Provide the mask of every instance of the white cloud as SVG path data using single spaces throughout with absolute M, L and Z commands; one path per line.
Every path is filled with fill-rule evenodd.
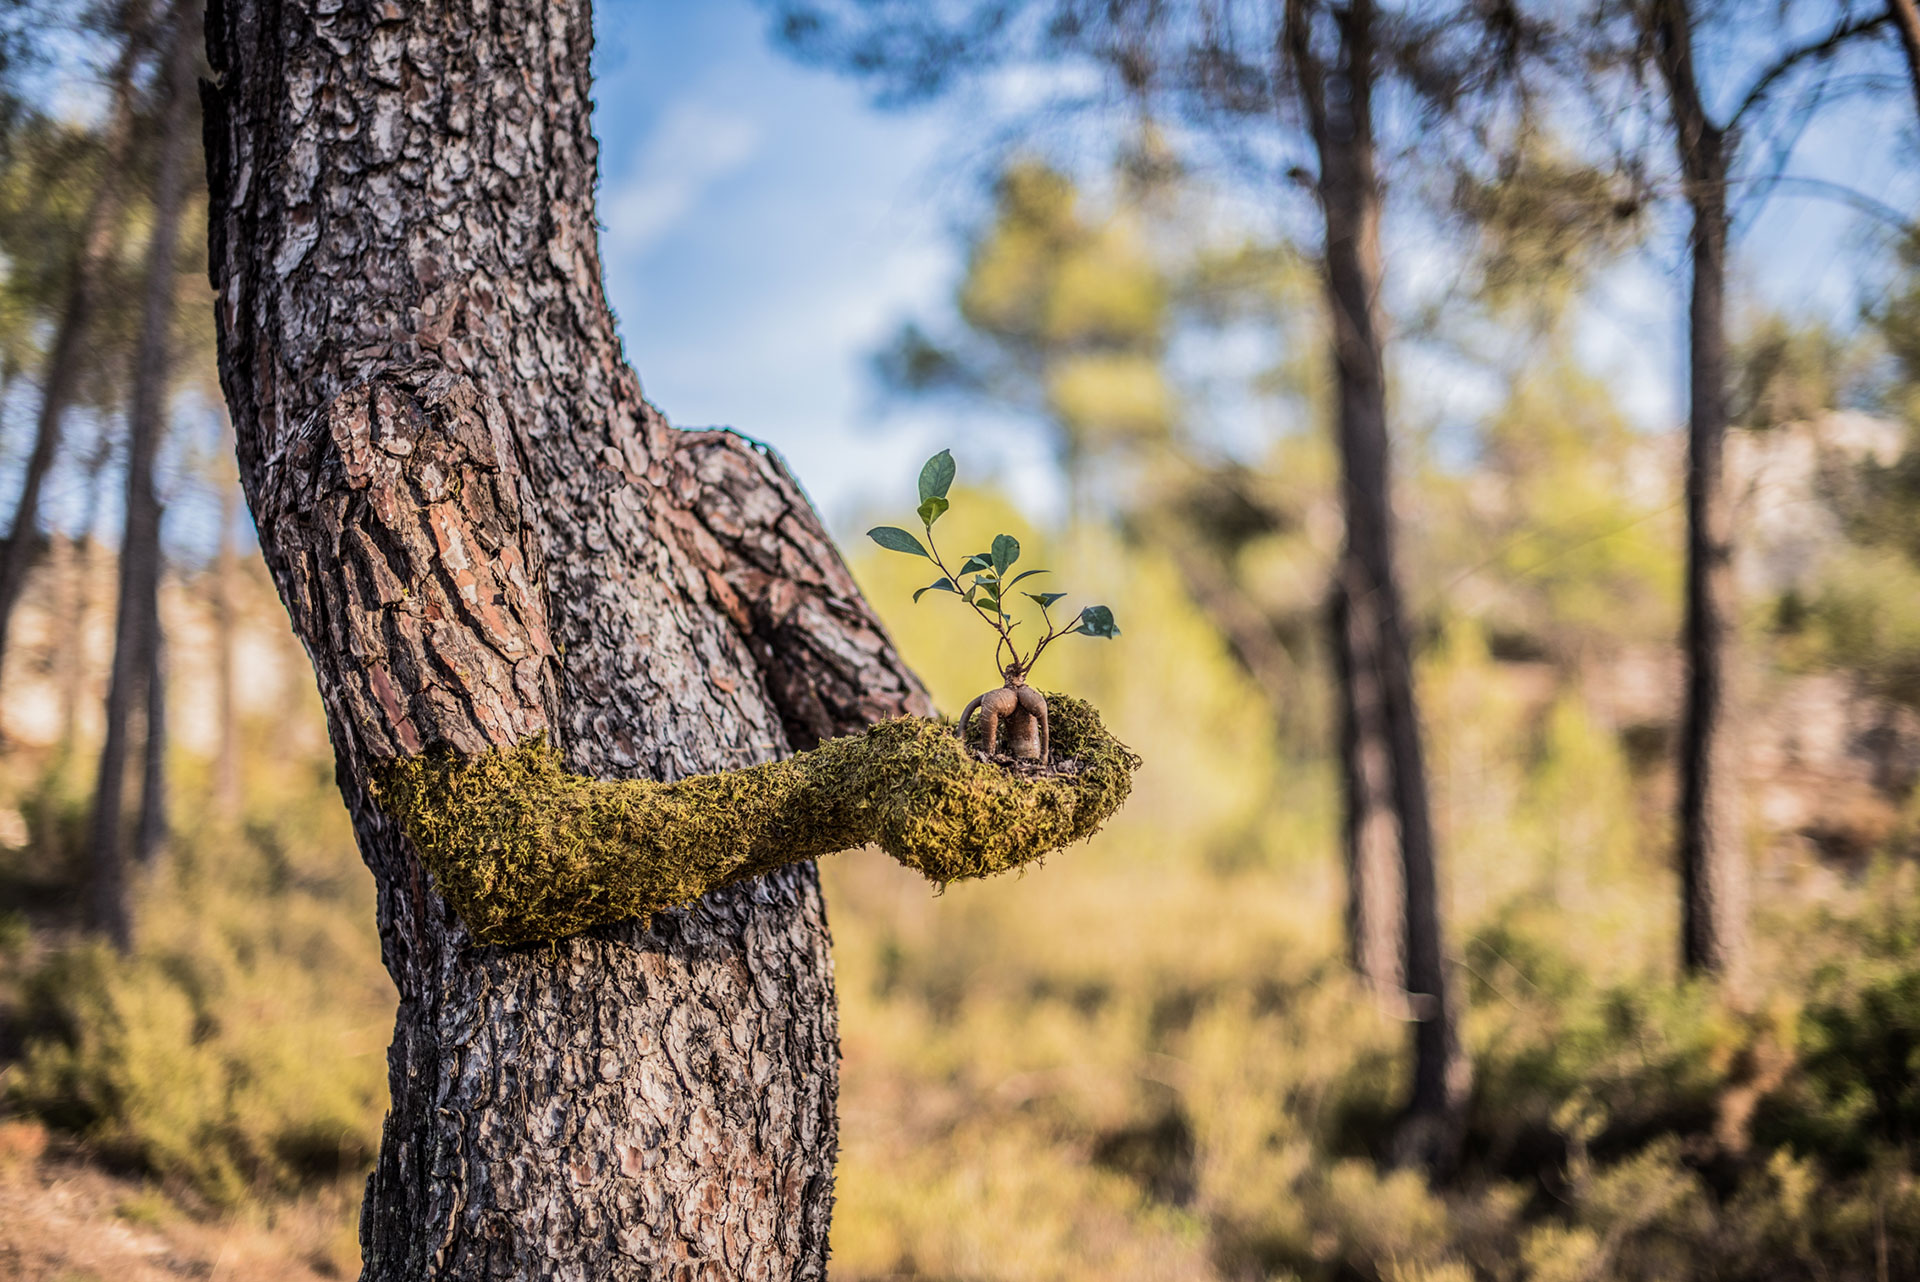
M 750 162 L 763 141 L 759 127 L 753 120 L 696 102 L 681 102 L 668 110 L 642 145 L 631 176 L 602 200 L 601 211 L 608 250 L 635 256 L 650 249 L 683 222 L 712 187 Z

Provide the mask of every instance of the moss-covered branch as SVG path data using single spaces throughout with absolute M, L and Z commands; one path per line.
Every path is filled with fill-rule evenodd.
M 669 783 L 599 781 L 570 774 L 544 739 L 470 759 L 432 753 L 391 762 L 376 771 L 376 796 L 405 832 L 476 940 L 492 945 L 555 939 L 601 924 L 689 903 L 712 889 L 796 862 L 871 843 L 938 884 L 1007 871 L 1092 834 L 1124 802 L 1138 758 L 1105 730 L 1091 704 L 1062 695 L 1048 695 L 1055 757 L 1076 762 L 1077 772 L 1030 778 L 975 758 L 948 723 L 926 718 L 897 718 L 782 761 Z

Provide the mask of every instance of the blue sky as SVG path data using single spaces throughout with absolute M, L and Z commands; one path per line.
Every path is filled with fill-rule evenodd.
M 882 410 L 867 371 L 870 354 L 908 316 L 939 323 L 962 268 L 960 233 L 983 206 L 982 177 L 1016 105 L 1045 94 L 1036 78 L 1007 74 L 978 94 L 903 113 L 875 110 L 858 84 L 792 61 L 769 43 L 767 14 L 752 0 L 598 0 L 597 99 L 605 271 L 628 351 L 651 398 L 681 426 L 730 425 L 780 449 L 840 535 L 854 535 L 874 508 L 902 513 L 921 459 L 952 446 L 968 479 L 998 478 L 1037 517 L 1058 514 L 1061 494 L 1041 436 L 1001 417 L 943 407 Z M 1683 222 L 1669 213 L 1646 252 L 1597 283 L 1580 347 L 1634 420 L 1654 430 L 1675 425 L 1685 385 Z M 1847 325 L 1885 270 L 1885 258 L 1862 252 L 1868 220 L 1806 188 L 1781 190 L 1740 231 L 1736 294 Z M 1791 171 L 1844 183 L 1902 210 L 1920 207 L 1913 106 L 1898 75 L 1877 103 L 1856 99 L 1825 111 L 1796 147 Z M 1408 431 L 1470 423 L 1502 394 L 1487 373 L 1402 343 L 1393 353 L 1400 378 L 1397 417 Z M 1424 224 L 1392 220 L 1387 250 L 1397 293 L 1442 290 L 1459 265 Z M 1726 101 L 1750 78 L 1751 49 L 1713 53 L 1709 89 Z M 184 486 L 169 518 L 170 541 L 199 547 L 209 515 Z M 1097 171 L 1109 144 L 1088 132 L 1070 138 L 1055 128 L 1047 140 L 1084 170 Z M 88 76 L 57 79 L 55 94 L 81 115 L 95 106 Z M 74 508 L 82 487 L 74 465 L 53 478 L 49 510 Z M 0 480 L 11 486 L 25 435 L 17 423 L 0 452 Z M 116 497 L 106 493 L 98 529 L 114 528 Z
M 962 267 L 957 232 L 979 203 L 983 127 L 978 102 L 939 104 L 908 113 L 875 111 L 858 85 L 790 60 L 769 43 L 766 13 L 748 0 L 602 0 L 598 11 L 597 118 L 603 176 L 600 204 L 609 291 L 628 349 L 650 397 L 681 426 L 729 425 L 772 444 L 787 456 L 827 517 L 843 534 L 870 504 L 908 497 L 919 460 L 944 445 L 980 469 L 1015 479 L 1016 498 L 1044 512 L 1058 501 L 1036 438 L 942 410 L 879 411 L 866 358 L 906 316 L 939 316 Z M 1648 428 L 1673 424 L 1684 387 L 1682 223 L 1670 217 L 1647 253 L 1600 283 L 1581 347 L 1606 372 L 1629 413 Z M 1742 236 L 1748 297 L 1846 323 L 1856 313 L 1864 266 L 1857 215 L 1791 189 L 1775 195 Z M 1831 111 L 1801 141 L 1794 167 L 1911 204 L 1911 169 L 1890 164 L 1888 149 L 1911 146 L 1910 103 L 1897 92 L 1874 108 Z M 1410 412 L 1441 402 L 1466 419 L 1498 394 L 1498 387 L 1403 348 L 1399 358 Z M 1387 247 L 1416 277 L 1433 260 L 1430 246 Z M 1746 78 L 1729 66 L 1729 86 Z
M 938 309 L 961 268 L 953 212 L 976 199 L 977 182 L 953 147 L 952 117 L 941 112 L 883 113 L 871 109 L 858 86 L 791 61 L 768 43 L 766 15 L 745 0 L 627 0 L 599 5 L 596 113 L 603 173 L 599 207 L 608 285 L 626 345 L 650 398 L 681 426 L 727 425 L 767 442 L 785 454 L 827 517 L 843 528 L 863 499 L 909 498 L 920 461 L 949 440 L 934 441 L 944 422 L 923 413 L 880 415 L 866 374 L 867 356 L 906 316 Z

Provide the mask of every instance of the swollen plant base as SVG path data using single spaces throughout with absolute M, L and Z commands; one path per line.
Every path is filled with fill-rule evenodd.
M 950 721 L 900 717 L 777 762 L 668 783 L 594 780 L 569 773 L 544 737 L 471 759 L 437 752 L 385 763 L 376 770 L 375 795 L 400 825 L 477 943 L 518 944 L 557 939 L 602 924 L 690 903 L 715 888 L 871 842 L 938 885 L 1012 870 L 1093 833 L 1125 801 L 1139 758 L 1106 731 L 1090 703 L 1053 693 L 1048 699 L 1055 774 L 1016 773 L 969 750 Z

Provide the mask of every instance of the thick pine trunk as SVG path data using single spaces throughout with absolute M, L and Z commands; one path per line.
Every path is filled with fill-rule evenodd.
M 802 494 L 777 459 L 733 434 L 675 432 L 646 401 L 623 358 L 603 293 L 594 219 L 595 143 L 589 128 L 591 19 L 585 0 L 426 0 L 295 7 L 268 0 L 222 0 L 207 22 L 217 85 L 205 94 L 222 365 L 245 485 L 270 569 L 319 675 L 343 791 L 376 882 L 384 957 L 401 995 L 390 1062 L 391 1106 L 361 1220 L 366 1279 L 823 1277 L 836 1136 L 837 1042 L 827 930 L 814 868 L 800 864 L 677 910 L 536 948 L 475 948 L 366 789 L 371 762 L 440 745 L 471 753 L 545 733 L 584 774 L 665 779 L 751 764 L 928 703 L 867 608 Z
M 1667 86 L 1684 189 L 1693 219 L 1689 248 L 1693 275 L 1689 325 L 1690 396 L 1686 482 L 1687 540 L 1684 648 L 1689 672 L 1681 731 L 1678 853 L 1682 886 L 1682 962 L 1688 972 L 1717 975 L 1737 987 L 1744 970 L 1747 941 L 1747 877 L 1741 787 L 1742 760 L 1735 730 L 1738 635 L 1738 602 L 1732 562 L 1732 516 L 1724 476 L 1724 450 L 1729 421 L 1725 280 L 1729 226 L 1727 181 L 1733 150 L 1732 136 L 1712 123 L 1704 106 L 1691 53 L 1692 16 L 1685 0 L 1661 0 L 1653 9 L 1659 66 Z
M 1356 956 L 1383 965 L 1388 946 L 1374 934 L 1380 914 L 1395 906 L 1379 872 L 1396 837 L 1400 856 L 1398 894 L 1404 914 L 1399 956 L 1413 1021 L 1413 1085 L 1395 1156 L 1438 1170 L 1456 1158 L 1472 1074 L 1460 1041 L 1442 930 L 1437 863 L 1407 628 L 1395 566 L 1382 324 L 1378 305 L 1382 276 L 1379 233 L 1382 205 L 1373 145 L 1374 6 L 1358 0 L 1334 12 L 1339 46 L 1337 61 L 1325 66 L 1315 51 L 1306 0 L 1288 6 L 1287 44 L 1300 80 L 1321 165 L 1319 189 L 1325 224 L 1324 272 L 1332 327 L 1337 400 L 1336 430 L 1347 533 L 1335 580 L 1335 640 L 1343 720 L 1342 743 L 1348 802 L 1346 824 Z
M 39 503 L 42 489 L 59 451 L 64 418 L 91 352 L 87 349 L 92 319 L 99 306 L 125 196 L 125 177 L 131 157 L 135 97 L 134 74 L 142 50 L 136 23 L 129 20 L 127 41 L 112 75 L 112 93 L 104 132 L 101 172 L 89 209 L 63 305 L 41 373 L 41 401 L 35 424 L 35 433 L 6 540 L 0 544 L 0 664 L 4 664 L 12 617 L 38 548 Z M 125 12 L 134 14 L 140 0 L 130 0 Z
M 128 416 L 128 449 L 115 642 L 106 707 L 105 729 L 90 829 L 92 925 L 124 950 L 131 940 L 123 825 L 123 795 L 137 717 L 144 730 L 141 804 L 134 851 L 144 860 L 157 847 L 164 821 L 165 692 L 161 672 L 158 604 L 161 511 L 154 481 L 155 460 L 164 431 L 170 380 L 178 244 L 190 143 L 198 24 L 192 0 L 175 0 L 163 35 L 161 76 L 156 87 L 161 125 L 153 201 L 153 221 L 146 255 L 142 315 Z

